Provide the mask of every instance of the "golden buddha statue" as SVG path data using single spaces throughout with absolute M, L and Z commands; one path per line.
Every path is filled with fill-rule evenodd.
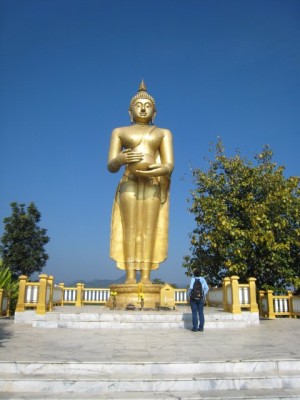
M 172 133 L 167 129 L 159 128 L 153 124 L 156 113 L 155 99 L 148 93 L 145 85 L 142 80 L 138 92 L 131 100 L 129 110 L 131 125 L 114 129 L 112 133 L 108 161 L 108 171 L 115 173 L 123 166 L 125 166 L 124 174 L 118 186 L 113 206 L 111 227 L 110 254 L 111 258 L 115 260 L 118 268 L 126 270 L 126 284 L 136 284 L 136 271 L 141 271 L 141 283 L 150 284 L 150 271 L 158 268 L 160 263 L 167 258 L 168 236 L 169 192 L 171 174 L 174 167 L 172 139 Z

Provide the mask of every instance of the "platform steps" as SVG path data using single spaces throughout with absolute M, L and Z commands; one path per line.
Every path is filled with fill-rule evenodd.
M 32 327 L 43 328 L 59 328 L 92 329 L 161 329 L 180 328 L 191 329 L 192 325 L 191 311 L 186 311 L 182 312 L 178 311 L 119 311 L 85 312 L 82 310 L 76 312 L 61 310 L 57 310 L 52 312 L 48 312 L 45 316 L 36 318 L 32 322 Z M 244 313 L 237 315 L 221 311 L 215 312 L 210 311 L 205 314 L 206 322 L 205 328 L 208 329 L 244 328 L 254 322 L 248 319 L 254 316 L 249 313 Z M 258 323 L 258 314 L 257 319 L 254 323 Z
M 154 363 L 128 362 L 107 363 L 87 362 L 83 363 L 71 362 L 0 362 L 0 398 L 5 399 L 111 399 L 119 400 L 136 399 L 260 399 L 300 399 L 300 360 L 271 361 L 208 362 L 190 363 Z

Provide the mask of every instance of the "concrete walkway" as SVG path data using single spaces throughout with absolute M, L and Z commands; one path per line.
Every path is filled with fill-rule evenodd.
M 51 329 L 39 329 L 23 324 L 14 324 L 12 320 L 0 319 L 0 361 L 29 361 L 33 362 L 42 361 L 109 362 L 182 362 L 258 360 L 300 360 L 300 319 L 292 319 L 284 318 L 273 320 L 262 320 L 259 326 L 252 326 L 244 329 L 208 330 L 202 333 L 195 333 L 185 329 L 159 330 L 115 330 Z

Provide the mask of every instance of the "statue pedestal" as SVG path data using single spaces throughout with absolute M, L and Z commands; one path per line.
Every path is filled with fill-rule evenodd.
M 128 304 L 134 305 L 137 309 L 141 309 L 141 299 L 139 299 L 138 294 L 143 294 L 144 300 L 144 308 L 149 308 L 154 309 L 159 307 L 160 303 L 160 292 L 163 285 L 153 284 L 142 284 L 142 291 L 140 284 L 127 284 L 114 284 L 109 287 L 111 292 L 116 292 L 116 309 L 125 309 Z M 105 307 L 114 308 L 113 304 L 113 300 L 112 295 L 107 302 Z

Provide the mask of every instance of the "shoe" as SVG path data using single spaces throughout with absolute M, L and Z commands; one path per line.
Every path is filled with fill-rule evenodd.
M 203 328 L 199 328 L 198 331 L 203 332 L 205 330 Z
M 198 330 L 193 328 L 192 331 L 193 332 L 198 332 Z

